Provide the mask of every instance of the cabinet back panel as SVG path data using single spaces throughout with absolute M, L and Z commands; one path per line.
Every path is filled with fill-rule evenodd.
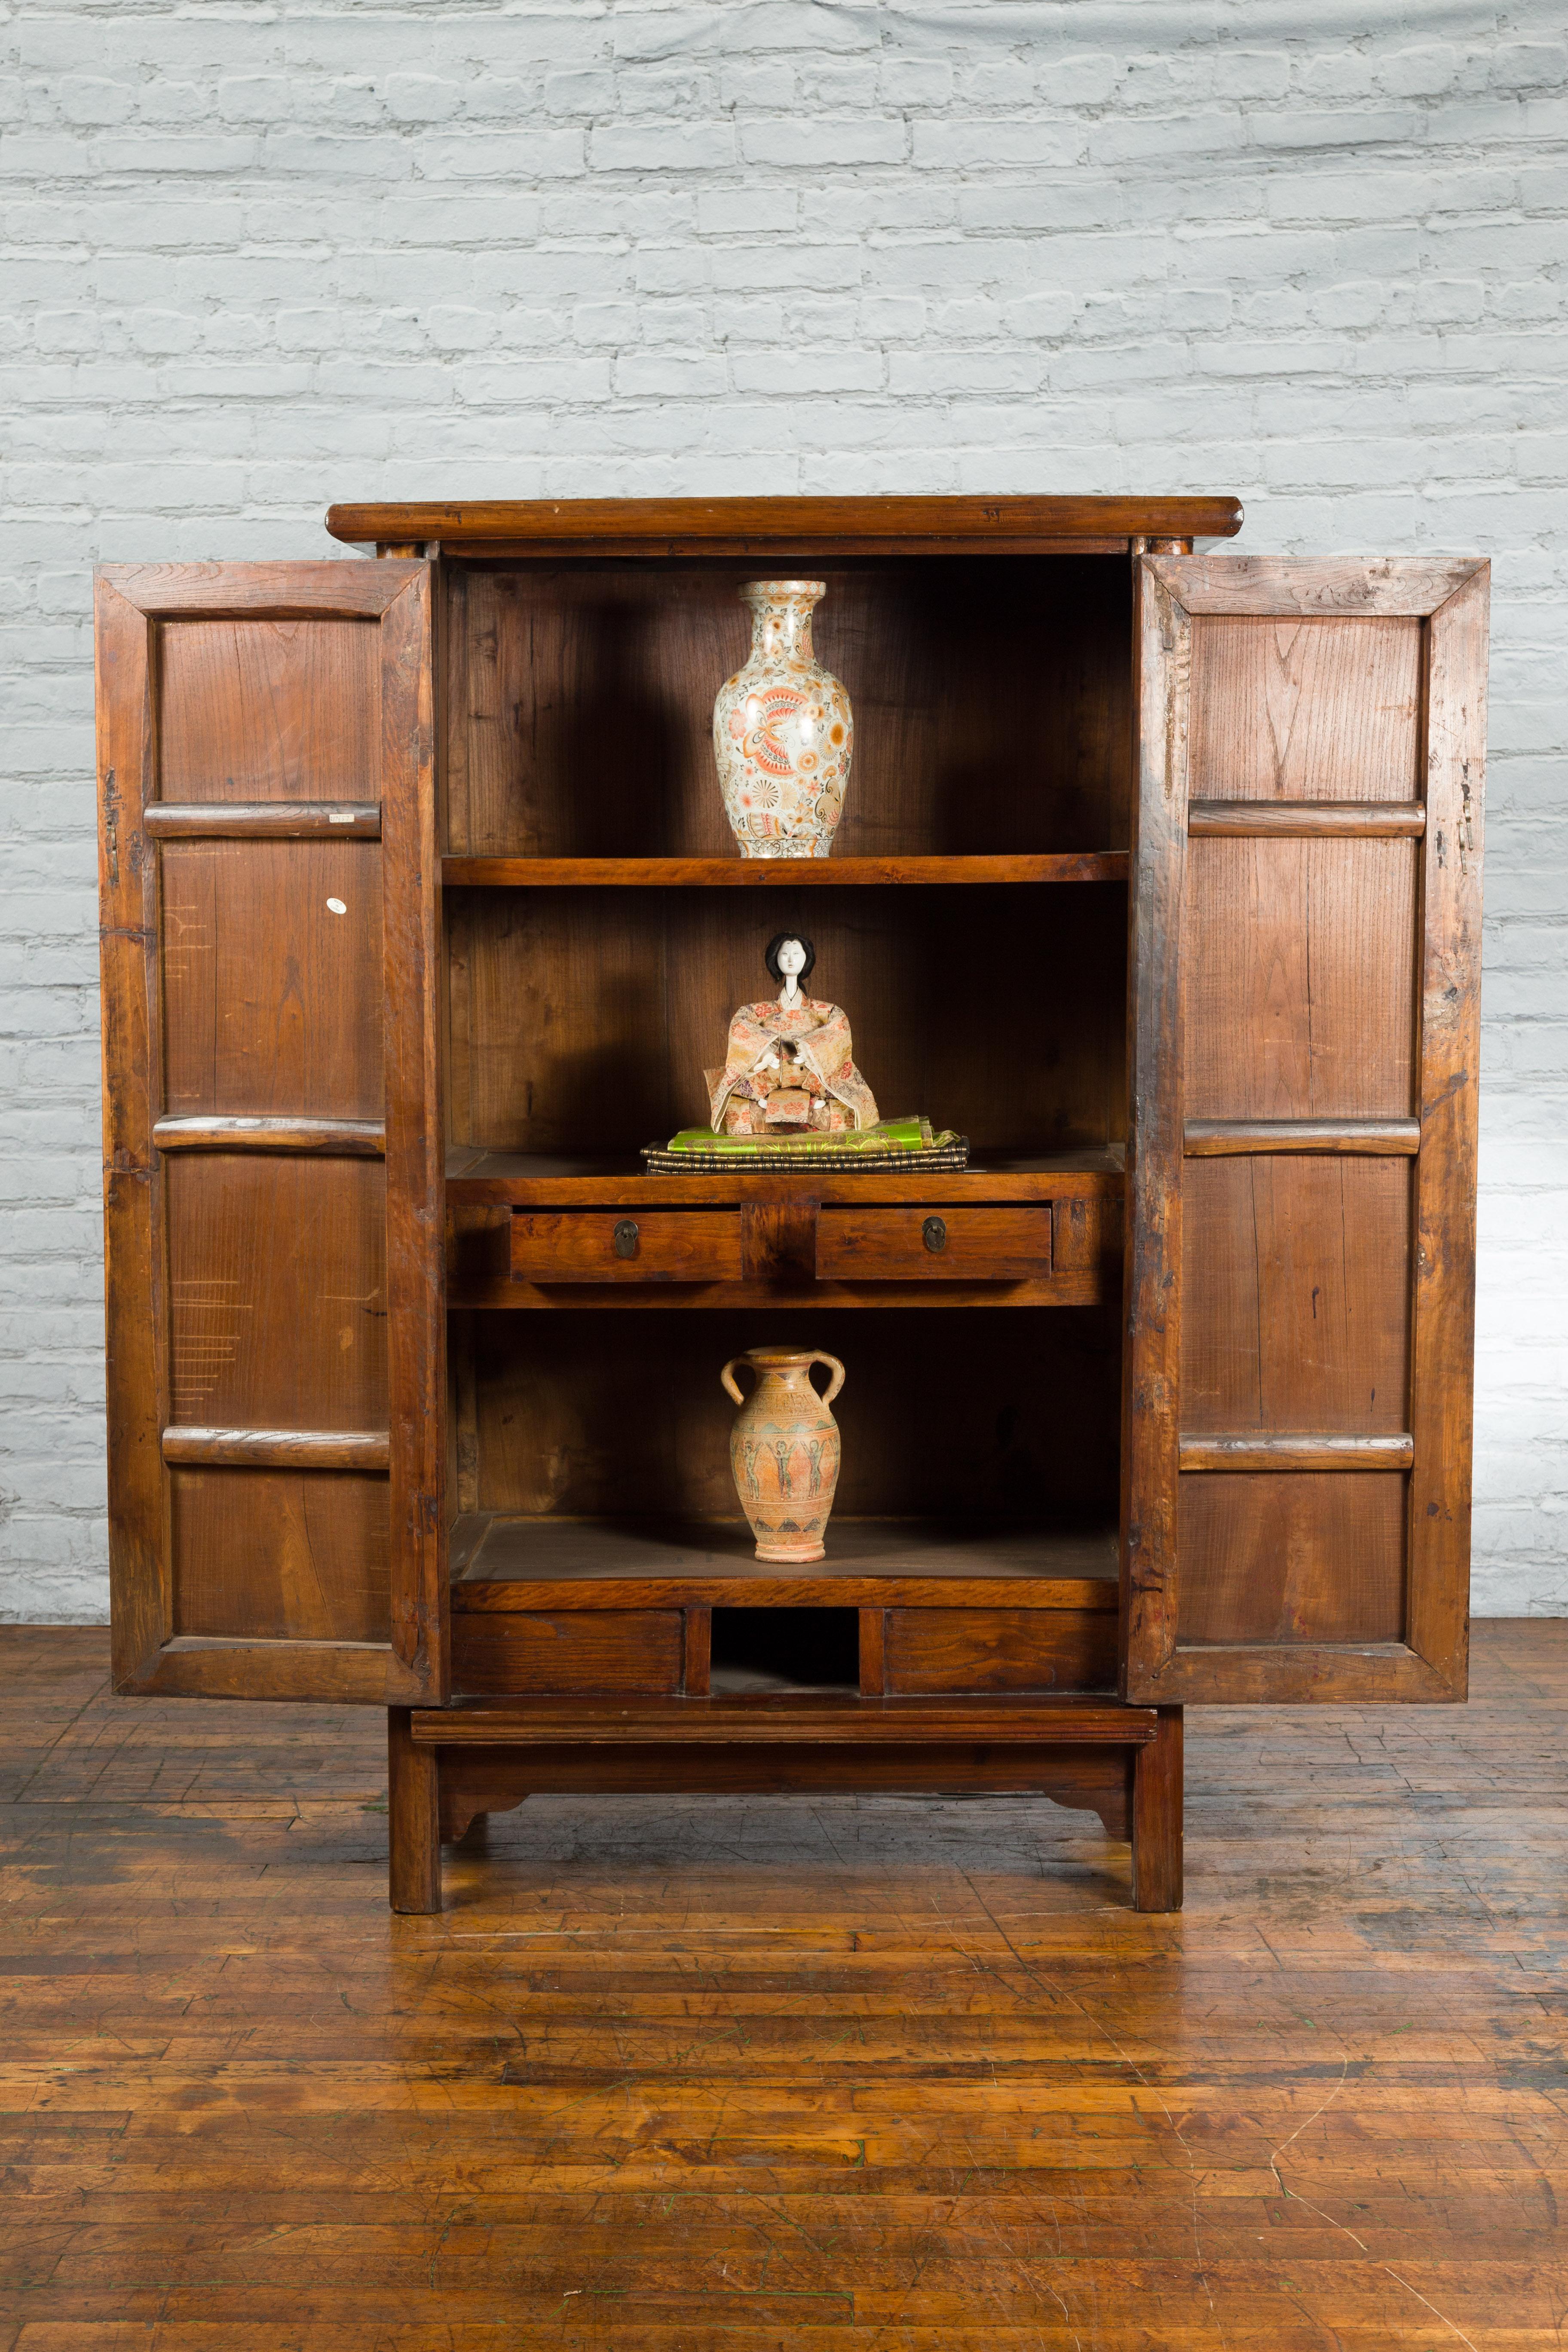
M 1122 558 L 932 559 L 811 571 L 828 583 L 813 620 L 816 657 L 847 687 L 856 718 L 852 776 L 836 855 L 1037 852 L 1125 847 L 1130 756 L 1131 580 Z M 801 566 L 774 562 L 454 568 L 448 589 L 448 847 L 466 854 L 705 856 L 734 854 L 719 790 L 710 734 L 713 698 L 749 654 L 751 619 L 737 593 L 747 577 L 799 572 Z
M 390 1633 L 387 1479 L 338 1472 L 204 1468 L 176 1469 L 171 1475 L 174 1634 L 239 1638 L 384 1642 Z
M 566 889 L 448 893 L 452 1034 L 450 1115 L 454 1139 L 507 1152 L 621 1154 L 710 1118 L 703 1070 L 722 1062 L 730 1021 L 738 1003 L 776 994 L 762 959 L 770 937 L 793 925 L 816 943 L 810 993 L 842 1003 L 850 1017 L 856 1060 L 885 1117 L 921 1112 L 967 1135 L 977 1151 L 1026 1151 L 1104 1142 L 1121 1136 L 1124 1116 L 1125 894 L 1119 885 L 791 891 L 773 892 Z
M 1399 1473 L 1185 1474 L 1180 1480 L 1179 1539 L 1181 1547 L 1180 1637 L 1184 1644 L 1398 1643 L 1405 1635 L 1405 1477 Z
M 383 1110 L 381 848 L 374 841 L 172 841 L 162 848 L 163 982 L 165 1020 L 165 1103 L 172 1117 L 204 1112 L 374 1118 Z
M 860 1313 L 659 1312 L 624 1318 L 567 1309 L 542 1316 L 474 1315 L 453 1348 L 471 1347 L 478 1510 L 574 1516 L 738 1517 L 728 1448 L 736 1410 L 719 1386 L 720 1367 L 747 1348 L 786 1339 L 837 1355 L 848 1375 L 833 1410 L 843 1436 L 843 1467 L 835 1510 L 853 1516 L 969 1517 L 997 1523 L 1099 1527 L 1115 1520 L 1119 1452 L 1120 1332 L 1113 1308 L 973 1309 L 911 1335 L 910 1318 Z
M 386 1428 L 385 1176 L 382 1160 L 201 1152 L 170 1154 L 165 1162 L 171 1321 L 171 1416 L 173 1423 L 212 1427 L 363 1431 Z
M 1417 844 L 1412 840 L 1196 838 L 1189 845 L 1186 908 L 1184 1103 L 1187 1117 L 1210 1118 L 1403 1118 L 1410 1116 L 1416 991 Z
M 378 635 L 374 623 L 312 617 L 295 620 L 216 619 L 167 621 L 159 630 L 158 775 L 160 797 L 170 802 L 373 800 L 380 798 Z
M 1228 616 L 1193 622 L 1191 789 L 1195 799 L 1403 801 L 1421 798 L 1420 728 L 1422 623 L 1415 618 L 1247 618 Z
M 1184 1183 L 1182 1364 L 1183 1427 L 1189 1431 L 1305 1431 L 1378 1433 L 1404 1431 L 1407 1423 L 1411 1171 L 1405 1159 L 1263 1156 L 1188 1160 Z

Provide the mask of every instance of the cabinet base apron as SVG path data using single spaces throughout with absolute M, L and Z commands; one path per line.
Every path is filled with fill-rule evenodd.
M 1097 1814 L 1109 1836 L 1131 1841 L 1132 1906 L 1150 1913 L 1179 1910 L 1183 1888 L 1183 1709 L 1121 1706 L 1110 1701 L 1043 1701 L 1037 1706 L 932 1699 L 645 1700 L 624 1703 L 603 1697 L 589 1701 L 523 1700 L 443 1709 L 389 1709 L 390 1904 L 395 1913 L 434 1916 L 442 1910 L 441 1844 L 457 1842 L 481 1816 L 515 1808 L 531 1794 L 746 1794 L 1021 1795 Z

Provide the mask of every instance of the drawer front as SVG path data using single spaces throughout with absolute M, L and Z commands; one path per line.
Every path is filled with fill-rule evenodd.
M 459 1692 L 489 1696 L 554 1695 L 615 1691 L 660 1695 L 679 1692 L 682 1681 L 683 1624 L 681 1612 L 675 1610 L 453 1613 L 451 1628 L 454 1685 Z
M 740 1279 L 742 1272 L 740 1213 L 733 1209 L 719 1211 L 515 1213 L 512 1219 L 510 1270 L 514 1279 L 538 1284 L 583 1283 L 714 1282 Z
M 1045 1202 L 1023 1205 L 823 1207 L 817 1222 L 816 1265 L 817 1278 L 845 1281 L 882 1279 L 997 1281 L 1046 1278 L 1052 1268 L 1052 1208 Z
M 885 1686 L 889 1694 L 1026 1691 L 1103 1691 L 1115 1687 L 1118 1615 L 1114 1608 L 1100 1610 L 891 1608 L 886 1613 L 883 1636 Z

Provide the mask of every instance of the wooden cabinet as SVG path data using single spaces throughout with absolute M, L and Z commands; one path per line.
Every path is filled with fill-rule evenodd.
M 1134 1899 L 1153 1909 L 1180 1901 L 1180 1708 L 1186 1700 L 1448 1698 L 1464 1695 L 1486 565 L 1462 561 L 1271 562 L 1187 551 L 1239 527 L 1231 500 L 877 499 L 333 509 L 328 528 L 381 558 L 320 564 L 110 566 L 97 586 L 115 1680 L 121 1690 L 366 1701 L 390 1709 L 394 1903 L 438 1905 L 440 1837 L 545 1788 L 1019 1789 L 1086 1808 L 1134 1842 Z M 637 1150 L 704 1117 L 700 1073 L 784 927 L 807 929 L 879 1097 L 967 1134 L 970 1166 L 947 1174 L 644 1175 Z M 856 702 L 857 762 L 834 858 L 749 864 L 728 837 L 708 739 L 713 694 L 745 652 L 744 579 L 807 571 L 828 581 L 817 643 Z M 789 1572 L 756 1563 L 735 1509 L 719 1366 L 784 1332 L 843 1358 L 845 1472 L 825 1563 Z

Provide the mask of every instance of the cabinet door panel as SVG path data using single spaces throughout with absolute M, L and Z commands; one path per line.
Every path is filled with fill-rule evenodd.
M 1186 936 L 1183 944 L 1186 1116 L 1215 1118 L 1409 1116 L 1416 1010 L 1415 929 L 1420 844 L 1413 840 L 1197 839 L 1189 845 Z
M 446 1696 L 440 1118 L 436 1050 L 437 921 L 429 569 L 421 563 L 111 567 L 99 574 L 97 602 L 104 1034 L 112 1612 L 117 1687 L 406 1703 Z M 352 803 L 355 836 L 309 835 L 260 803 Z
M 171 1117 L 217 1112 L 379 1118 L 384 1108 L 382 846 L 374 841 L 170 841 L 161 847 L 165 1107 Z
M 1463 1696 L 1467 1657 L 1480 856 L 1488 566 L 1468 561 L 1294 563 L 1218 558 L 1143 558 L 1138 587 L 1139 775 L 1132 901 L 1133 1115 L 1130 1139 L 1123 1491 L 1125 1691 L 1143 1701 Z

